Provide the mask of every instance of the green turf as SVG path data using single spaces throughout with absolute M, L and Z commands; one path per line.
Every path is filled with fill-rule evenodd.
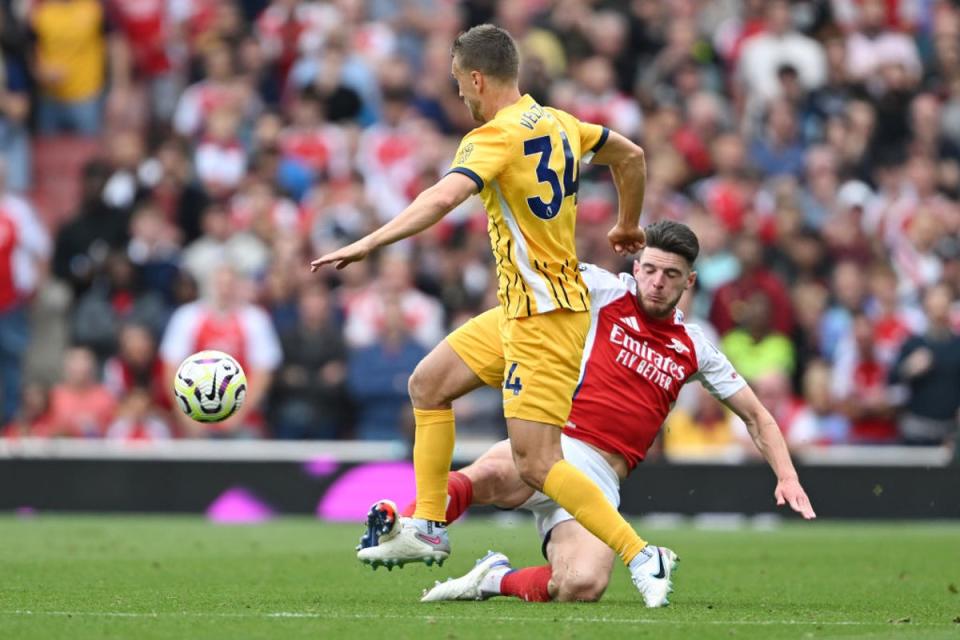
M 0 517 L 0 638 L 385 638 L 552 638 L 833 638 L 960 638 L 960 525 L 792 523 L 771 531 L 711 531 L 689 528 L 652 530 L 650 537 L 675 549 L 683 559 L 670 608 L 646 611 L 620 566 L 603 601 L 597 604 L 529 604 L 502 598 L 480 603 L 418 604 L 419 591 L 437 578 L 463 573 L 488 547 L 508 552 L 515 564 L 540 563 L 532 527 L 506 528 L 480 518 L 455 527 L 455 554 L 442 569 L 411 566 L 401 570 L 373 572 L 355 562 L 351 550 L 359 532 L 358 526 L 333 526 L 306 519 L 287 519 L 261 526 L 214 526 L 193 517 Z

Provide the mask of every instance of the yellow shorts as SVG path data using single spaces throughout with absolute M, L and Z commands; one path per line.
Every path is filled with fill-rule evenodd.
M 478 377 L 490 386 L 502 388 L 504 416 L 562 426 L 566 423 L 578 379 L 583 346 L 590 323 L 590 313 L 562 310 L 520 318 L 506 318 L 501 307 L 495 307 L 473 318 L 448 336 L 448 343 Z

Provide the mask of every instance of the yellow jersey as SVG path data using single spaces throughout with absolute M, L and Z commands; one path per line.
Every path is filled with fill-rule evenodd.
M 579 161 L 583 158 L 588 161 L 607 139 L 608 129 L 599 125 L 582 122 L 564 111 L 542 106 L 527 94 L 515 103 L 500 110 L 492 120 L 474 129 L 462 139 L 450 171 L 463 174 L 475 181 L 488 214 L 488 228 L 498 276 L 498 297 L 507 317 L 518 318 L 563 309 L 586 312 L 589 308 L 589 294 L 579 272 L 575 246 Z
M 75 0 L 71 2 L 42 2 L 34 11 L 31 18 L 31 24 L 37 38 L 37 59 L 39 64 L 62 74 L 58 80 L 42 85 L 43 93 L 57 100 L 72 102 L 84 101 L 97 97 L 104 88 L 106 59 L 105 17 L 102 4 L 97 0 Z

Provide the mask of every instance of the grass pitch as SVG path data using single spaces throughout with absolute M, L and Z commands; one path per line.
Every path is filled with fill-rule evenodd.
M 420 590 L 436 579 L 464 573 L 489 547 L 506 552 L 517 566 L 542 563 L 532 526 L 525 522 L 511 529 L 481 518 L 458 525 L 452 530 L 455 553 L 442 569 L 411 565 L 402 570 L 373 572 L 355 561 L 352 551 L 361 527 L 323 524 L 309 519 L 284 519 L 260 526 L 218 526 L 190 517 L 43 516 L 26 518 L 0 517 L 0 638 L 225 638 L 484 638 L 657 638 L 960 638 L 960 524 L 879 524 L 792 523 L 770 530 L 711 531 L 693 528 L 655 529 L 639 526 L 654 542 L 670 545 L 683 558 L 669 609 L 645 610 L 624 569 L 618 566 L 603 601 L 596 604 L 528 604 L 504 597 L 484 602 L 419 604 Z

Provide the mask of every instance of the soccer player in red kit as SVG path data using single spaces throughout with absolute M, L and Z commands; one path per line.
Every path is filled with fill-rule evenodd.
M 697 239 L 686 225 L 663 220 L 646 227 L 646 247 L 634 265 L 634 273 L 617 276 L 589 264 L 580 267 L 591 296 L 591 323 L 581 362 L 580 380 L 563 437 L 564 456 L 594 480 L 612 504 L 619 506 L 619 482 L 643 460 L 685 382 L 696 379 L 744 420 L 752 439 L 778 478 L 774 495 L 778 505 L 786 504 L 809 520 L 816 516 L 801 485 L 778 425 L 723 354 L 712 345 L 697 326 L 683 323 L 683 314 L 675 307 L 684 291 L 694 285 L 696 274 L 692 267 L 699 250 Z M 574 520 L 572 516 L 542 494 L 531 490 L 521 481 L 511 458 L 508 442 L 500 442 L 468 468 L 450 475 L 448 523 L 460 515 L 472 503 L 533 510 L 549 565 L 514 570 L 504 554 L 489 552 L 466 576 L 438 584 L 424 594 L 424 601 L 483 599 L 497 595 L 513 595 L 529 601 L 598 599 L 606 588 L 615 554 Z M 661 556 L 658 577 L 669 583 L 674 554 L 661 547 L 668 555 Z

